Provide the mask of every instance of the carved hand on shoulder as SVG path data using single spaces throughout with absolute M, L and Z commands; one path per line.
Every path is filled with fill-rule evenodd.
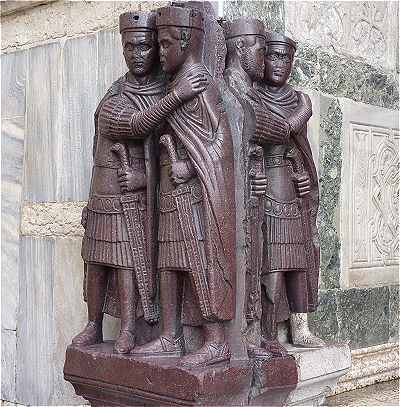
M 178 160 L 180 161 L 176 161 L 171 164 L 170 176 L 173 183 L 177 185 L 180 184 L 184 183 L 190 180 L 195 175 L 195 171 L 190 161 L 188 160 Z
M 117 173 L 118 177 L 118 180 L 120 187 L 122 193 L 133 192 L 137 190 L 142 189 L 146 187 L 146 182 L 147 182 L 145 173 L 142 171 L 135 170 L 131 168 L 127 170 L 119 169 Z
M 297 176 L 294 181 L 296 192 L 299 197 L 303 197 L 310 193 L 311 191 L 311 181 L 308 175 L 307 174 L 303 174 L 298 176 Z
M 209 82 L 209 78 L 205 75 L 200 73 L 194 73 L 196 74 L 191 74 L 184 78 L 179 81 L 179 83 L 175 89 L 175 91 L 181 101 L 185 102 L 191 100 L 196 96 L 204 91 L 207 87 Z

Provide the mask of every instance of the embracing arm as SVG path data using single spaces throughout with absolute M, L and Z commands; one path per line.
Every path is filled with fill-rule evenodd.
M 174 91 L 164 97 L 148 110 L 141 112 L 137 110 L 127 98 L 119 96 L 111 98 L 103 105 L 99 119 L 99 126 L 101 134 L 107 137 L 115 140 L 128 139 L 140 139 L 146 136 L 155 128 L 160 124 L 165 117 L 175 110 L 181 105 L 181 101 Z
M 308 95 L 301 92 L 297 92 L 299 100 L 298 105 L 293 113 L 287 120 L 290 126 L 290 130 L 294 133 L 298 133 L 306 124 L 312 115 L 312 104 L 310 99 Z
M 107 137 L 117 140 L 132 138 L 139 139 L 145 137 L 160 124 L 169 115 L 186 102 L 205 90 L 208 83 L 208 78 L 201 74 L 193 74 L 181 80 L 179 85 L 173 90 L 148 109 L 143 111 L 138 111 L 131 103 L 128 98 L 120 95 L 109 99 L 103 106 L 100 113 L 99 124 L 101 134 Z
M 255 132 L 252 140 L 259 144 L 284 144 L 288 143 L 290 131 L 288 123 L 284 120 L 271 112 L 267 110 L 261 105 L 254 107 L 254 111 L 256 120 Z

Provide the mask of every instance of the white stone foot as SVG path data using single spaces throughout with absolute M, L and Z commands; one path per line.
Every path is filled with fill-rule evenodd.
M 311 333 L 308 326 L 308 322 L 307 313 L 293 313 L 290 317 L 291 336 L 293 345 L 298 346 L 313 348 L 318 348 L 323 347 L 326 345 L 324 341 Z

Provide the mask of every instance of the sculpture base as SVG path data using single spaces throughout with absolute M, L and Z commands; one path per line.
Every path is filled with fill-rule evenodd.
M 347 345 L 332 344 L 320 349 L 305 349 L 286 345 L 291 356 L 267 360 L 239 360 L 191 370 L 177 365 L 178 358 L 169 358 L 126 356 L 113 353 L 113 341 L 84 348 L 71 346 L 67 347 L 64 375 L 65 379 L 72 383 L 77 394 L 88 400 L 92 406 L 157 406 L 164 405 L 181 406 L 204 405 L 232 406 L 249 405 L 262 406 L 321 405 L 326 395 L 336 384 L 338 379 L 349 370 L 351 363 L 350 349 Z
M 92 406 L 127 406 L 168 405 L 180 406 L 201 405 L 246 405 L 252 378 L 252 370 L 248 360 L 222 363 L 211 366 L 191 370 L 177 366 L 178 358 L 166 358 L 126 356 L 113 353 L 113 341 L 100 344 L 84 348 L 69 346 L 66 353 L 66 360 L 64 368 L 64 378 L 72 383 L 77 394 L 82 396 L 89 401 Z
M 287 350 L 295 359 L 298 372 L 298 383 L 295 390 L 289 396 L 287 400 L 287 405 L 308 405 L 317 406 L 323 404 L 326 396 L 336 385 L 340 377 L 347 373 L 351 367 L 351 354 L 349 346 L 345 344 L 331 343 L 322 348 L 305 348 L 295 347 L 289 344 L 286 345 Z

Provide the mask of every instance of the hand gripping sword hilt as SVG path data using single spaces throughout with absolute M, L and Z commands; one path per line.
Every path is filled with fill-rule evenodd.
M 115 143 L 111 148 L 111 151 L 116 154 L 116 155 L 119 159 L 121 163 L 121 168 L 126 171 L 129 167 L 129 163 L 128 154 L 126 148 L 123 144 L 119 143 Z
M 160 137 L 159 142 L 160 144 L 164 145 L 167 150 L 170 159 L 172 163 L 178 161 L 178 158 L 174 143 L 172 138 L 170 134 L 165 134 Z

